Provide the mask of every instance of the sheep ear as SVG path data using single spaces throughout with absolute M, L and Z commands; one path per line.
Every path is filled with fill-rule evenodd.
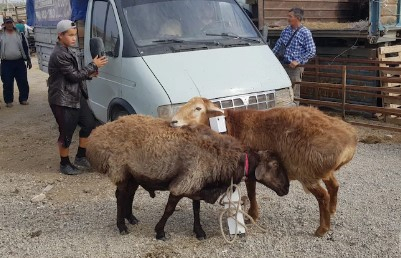
M 203 101 L 207 109 L 207 112 L 219 112 L 223 114 L 224 114 L 224 111 L 216 106 L 209 100 L 205 98 L 202 98 Z

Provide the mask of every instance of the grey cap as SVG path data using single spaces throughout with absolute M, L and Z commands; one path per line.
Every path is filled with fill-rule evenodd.
M 76 26 L 75 22 L 74 22 L 70 20 L 60 20 L 62 21 L 58 22 L 57 27 L 57 33 L 61 33 L 69 30 L 70 29 L 76 28 Z

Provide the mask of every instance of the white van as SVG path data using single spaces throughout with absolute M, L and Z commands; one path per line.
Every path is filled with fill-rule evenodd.
M 109 64 L 100 69 L 99 77 L 88 82 L 90 104 L 97 118 L 104 122 L 116 119 L 119 115 L 138 113 L 167 118 L 171 117 L 177 108 L 194 96 L 200 96 L 210 99 L 222 108 L 245 108 L 266 109 L 276 106 L 293 105 L 293 99 L 290 80 L 282 66 L 267 45 L 256 28 L 235 0 L 89 0 L 87 7 L 83 55 L 86 64 L 92 60 L 90 45 L 91 38 L 102 38 Z

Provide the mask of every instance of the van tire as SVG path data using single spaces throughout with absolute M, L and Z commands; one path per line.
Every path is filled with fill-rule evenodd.
M 117 108 L 114 108 L 111 115 L 111 119 L 109 120 L 113 121 L 117 120 L 119 117 L 129 115 L 130 113 L 126 110 L 125 109 L 120 107 L 115 107 Z

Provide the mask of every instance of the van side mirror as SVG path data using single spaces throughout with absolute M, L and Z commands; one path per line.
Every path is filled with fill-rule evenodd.
M 90 39 L 90 51 L 92 58 L 96 57 L 97 56 L 105 56 L 105 49 L 104 44 L 102 39 L 98 37 L 95 37 Z

